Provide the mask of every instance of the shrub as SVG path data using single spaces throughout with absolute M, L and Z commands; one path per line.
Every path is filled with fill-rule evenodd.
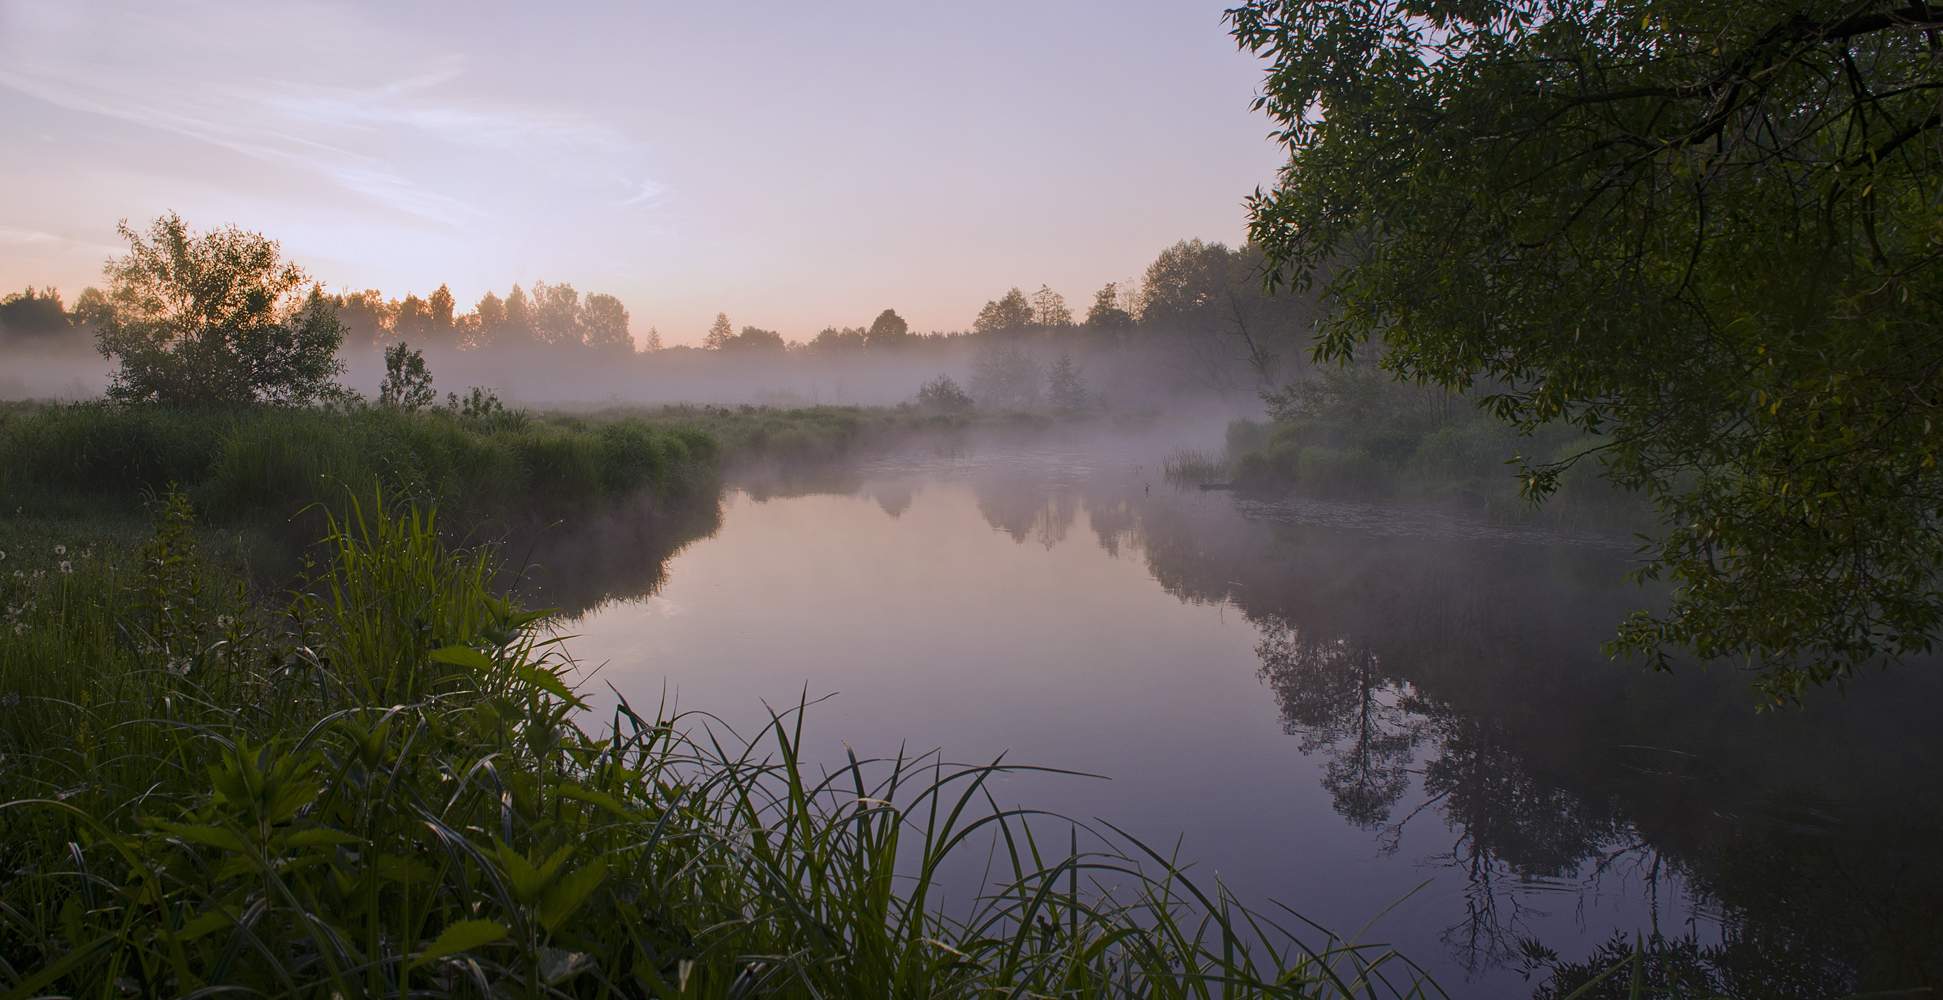
M 431 405 L 436 398 L 432 378 L 422 352 L 411 348 L 403 341 L 385 348 L 384 354 L 386 373 L 381 383 L 379 400 L 380 405 L 412 412 Z
M 936 413 L 947 414 L 962 414 L 971 412 L 975 406 L 974 400 L 950 376 L 942 375 L 924 384 L 918 391 L 915 401 L 920 408 Z

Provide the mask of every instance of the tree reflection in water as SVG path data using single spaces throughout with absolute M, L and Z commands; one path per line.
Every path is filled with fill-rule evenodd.
M 1647 956 L 1648 981 L 1669 995 L 1812 996 L 1943 981 L 1943 870 L 1931 841 L 1943 825 L 1943 805 L 1934 793 L 1912 794 L 1910 781 L 1943 765 L 1943 747 L 1920 715 L 1943 694 L 1933 676 L 1904 672 L 1795 716 L 1756 715 L 1745 687 L 1729 670 L 1651 674 L 1604 658 L 1597 648 L 1624 612 L 1651 596 L 1612 585 L 1624 569 L 1609 549 L 1572 548 L 1554 534 L 1469 524 L 1441 513 L 1413 532 L 1408 511 L 1353 504 L 1314 505 L 1276 522 L 1274 506 L 1251 500 L 1246 518 L 1226 498 L 1146 490 L 1141 476 L 1099 476 L 1075 482 L 1058 470 L 989 466 L 971 481 L 986 520 L 1019 542 L 1058 545 L 1083 510 L 1102 549 L 1143 559 L 1154 579 L 1185 602 L 1233 605 L 1258 629 L 1258 672 L 1299 752 L 1317 759 L 1335 812 L 1394 853 L 1409 827 L 1441 819 L 1449 845 L 1418 860 L 1462 875 L 1465 909 L 1441 936 L 1462 966 L 1522 968 L 1543 997 L 1565 996 L 1632 952 L 1635 935 L 1623 935 L 1573 959 L 1533 936 L 1533 918 L 1570 906 L 1579 918 L 1604 895 L 1641 900 L 1647 921 L 1635 933 Z M 1627 982 L 1605 983 L 1623 997 Z
M 1261 663 L 1260 676 L 1276 695 L 1285 732 L 1298 737 L 1300 752 L 1325 758 L 1323 783 L 1340 815 L 1361 828 L 1374 829 L 1388 822 L 1392 809 L 1410 787 L 1413 756 L 1427 729 L 1427 720 L 1408 707 L 1413 695 L 1409 688 L 1382 676 L 1377 655 L 1365 646 L 1352 646 L 1346 639 L 1314 639 L 1279 617 L 1267 616 L 1257 622 L 1262 634 L 1255 651 Z
M 1943 823 L 1943 743 L 1929 721 L 1943 694 L 1936 672 L 1906 667 L 1793 712 L 1756 716 L 1742 680 L 1727 670 L 1651 674 L 1605 660 L 1596 647 L 1641 593 L 1612 585 L 1623 569 L 1614 553 L 1441 517 L 1414 529 L 1409 510 L 1344 503 L 1282 506 L 1155 485 L 1145 469 L 1083 475 L 1057 463 L 962 460 L 947 473 L 968 487 L 985 522 L 1017 543 L 1054 548 L 1085 537 L 1116 557 L 1140 560 L 1155 582 L 1182 601 L 1236 608 L 1257 631 L 1256 670 L 1298 752 L 1316 759 L 1333 809 L 1387 852 L 1422 850 L 1414 860 L 1458 875 L 1464 903 L 1442 936 L 1462 966 L 1524 969 L 1541 997 L 1563 997 L 1642 944 L 1651 957 L 1648 980 L 1672 995 L 1825 996 L 1856 989 L 1943 983 L 1943 865 L 1935 848 Z M 533 560 L 551 566 L 548 603 L 582 609 L 606 595 L 651 593 L 673 549 L 715 529 L 711 511 L 652 539 L 616 525 L 561 540 Z M 911 506 L 915 484 L 937 471 L 834 466 L 753 476 L 741 486 L 753 499 L 832 492 L 869 499 L 894 518 Z M 1598 945 L 1537 940 L 1537 917 L 1580 914 L 1620 896 L 1646 915 L 1635 930 Z

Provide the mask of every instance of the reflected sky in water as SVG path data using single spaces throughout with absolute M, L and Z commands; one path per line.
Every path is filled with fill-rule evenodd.
M 1870 679 L 1854 697 L 1760 718 L 1732 671 L 1646 674 L 1598 653 L 1620 614 L 1652 598 L 1619 581 L 1632 546 L 1623 536 L 1559 532 L 1383 503 L 1265 501 L 1167 485 L 1158 465 L 1177 441 L 1129 435 L 933 448 L 808 475 L 747 475 L 672 559 L 580 537 L 553 554 L 555 574 L 615 595 L 564 626 L 603 703 L 672 700 L 750 730 L 774 707 L 834 694 L 809 713 L 807 755 L 822 761 L 942 747 L 947 758 L 1049 764 L 1107 778 L 1007 777 L 999 798 L 1112 821 L 1220 878 L 1256 905 L 1276 899 L 1326 926 L 1394 944 L 1434 972 L 1453 996 L 1530 995 L 1553 966 L 1589 961 L 1615 935 L 1658 932 L 1690 951 L 1695 973 L 1748 990 L 1809 991 L 1865 981 L 1862 963 L 1904 977 L 1936 974 L 1940 869 L 1928 847 L 1938 830 L 1938 738 L 1912 706 L 1934 703 L 1933 670 Z M 1857 940 L 1804 933 L 1846 920 Z

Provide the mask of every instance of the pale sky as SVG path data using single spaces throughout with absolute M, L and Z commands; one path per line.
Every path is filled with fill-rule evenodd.
M 968 328 L 979 306 L 1011 286 L 1053 285 L 1080 312 L 1103 282 L 1135 277 L 1161 248 L 1182 237 L 1239 242 L 1245 194 L 1271 180 L 1278 158 L 1265 121 L 1249 112 L 1260 69 L 1222 30 L 1222 0 L 1001 3 L 484 3 L 344 4 L 0 0 L 0 292 L 53 283 L 72 297 L 98 278 L 120 217 L 140 225 L 170 209 L 199 229 L 229 223 L 266 233 L 327 286 L 425 293 L 445 281 L 465 309 L 485 291 L 541 279 L 620 296 L 639 336 L 656 326 L 668 343 L 697 343 L 716 312 L 804 340 L 826 325 L 860 325 L 893 306 L 919 330 Z

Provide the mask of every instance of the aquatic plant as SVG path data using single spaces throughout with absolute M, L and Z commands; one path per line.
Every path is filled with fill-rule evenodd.
M 1170 454 L 1163 462 L 1163 472 L 1168 479 L 1176 482 L 1205 483 L 1218 482 L 1225 478 L 1228 470 L 1226 461 L 1204 451 L 1185 449 Z

